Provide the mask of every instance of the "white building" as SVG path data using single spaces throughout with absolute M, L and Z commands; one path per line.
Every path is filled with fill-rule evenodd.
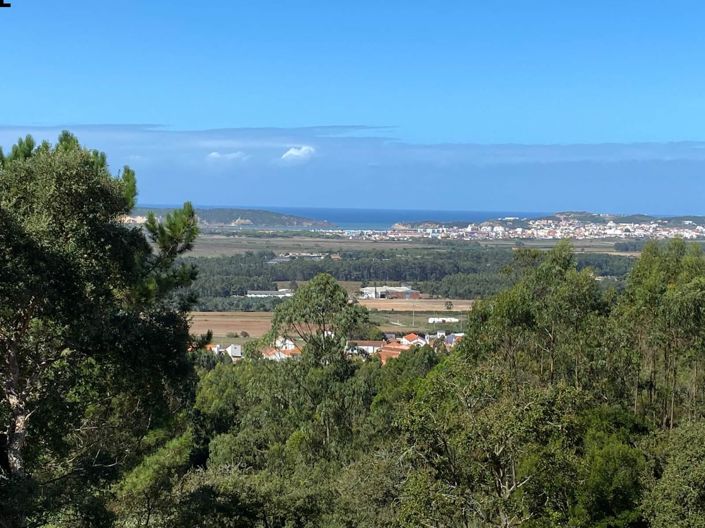
M 294 293 L 289 289 L 281 289 L 283 290 L 269 291 L 263 291 L 251 290 L 247 292 L 246 296 L 250 298 L 285 298 L 292 297 Z
M 278 350 L 285 350 L 289 351 L 297 348 L 295 343 L 290 339 L 282 337 L 278 337 L 275 341 L 275 348 Z
M 351 341 L 348 348 L 348 352 L 353 353 L 360 352 L 364 352 L 370 355 L 375 353 L 381 349 L 385 345 L 385 341 L 363 340 L 358 340 L 356 341 Z
M 240 360 L 243 356 L 242 349 L 242 345 L 232 344 L 228 345 L 230 346 L 225 347 L 219 344 L 217 344 L 211 348 L 215 355 L 226 354 L 234 361 Z
M 402 299 L 405 298 L 418 298 L 418 292 L 407 286 L 401 286 L 397 287 L 384 285 L 382 286 L 377 286 L 365 287 L 360 289 L 360 298 L 365 299 L 392 298 Z
M 459 318 L 449 317 L 432 317 L 428 318 L 428 323 L 431 324 L 458 323 L 459 322 Z
M 231 359 L 231 360 L 236 361 L 242 359 L 243 356 L 242 345 L 230 344 L 225 350 Z
M 422 337 L 414 333 L 411 333 L 406 335 L 401 338 L 400 343 L 403 345 L 418 346 L 422 346 L 426 344 L 426 340 Z

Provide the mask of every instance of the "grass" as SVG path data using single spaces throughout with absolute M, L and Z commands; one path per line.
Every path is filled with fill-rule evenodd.
M 392 332 L 397 334 L 410 332 L 433 333 L 439 330 L 452 331 L 456 332 L 461 331 L 467 318 L 466 312 L 407 312 L 373 311 L 370 316 L 371 320 L 384 332 Z M 441 316 L 454 317 L 459 319 L 459 323 L 441 324 L 428 324 L 428 318 Z

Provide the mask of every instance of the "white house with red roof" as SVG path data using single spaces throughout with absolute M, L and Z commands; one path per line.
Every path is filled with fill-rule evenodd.
M 413 346 L 417 345 L 418 346 L 422 346 L 427 344 L 426 340 L 422 337 L 414 333 L 411 333 L 404 336 L 400 339 L 401 344 L 406 345 Z

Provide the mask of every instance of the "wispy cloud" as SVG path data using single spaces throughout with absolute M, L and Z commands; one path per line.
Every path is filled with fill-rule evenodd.
M 247 160 L 249 156 L 245 153 L 241 151 L 223 153 L 216 151 L 214 151 L 209 153 L 205 158 L 209 161 L 215 162 L 224 161 L 243 161 Z
M 330 126 L 294 128 L 240 128 L 209 130 L 174 130 L 151 125 L 47 126 L 0 126 L 0 143 L 6 150 L 27 132 L 40 140 L 56 141 L 61 129 L 68 128 L 87 146 L 105 151 L 115 172 L 126 163 L 136 170 L 142 203 L 176 203 L 188 199 L 203 205 L 241 205 L 246 206 L 326 204 L 343 207 L 358 207 L 373 203 L 382 207 L 534 211 L 589 209 L 616 212 L 705 213 L 700 197 L 705 196 L 705 142 L 550 145 L 435 144 L 411 143 L 395 139 L 391 129 L 356 126 Z M 383 195 L 379 203 L 366 199 Z
M 281 160 L 291 163 L 303 162 L 309 160 L 315 155 L 316 151 L 314 147 L 307 145 L 302 145 L 304 146 L 291 147 L 281 156 Z

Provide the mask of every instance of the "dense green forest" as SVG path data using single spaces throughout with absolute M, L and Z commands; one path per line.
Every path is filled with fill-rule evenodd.
M 477 299 L 493 295 L 512 284 L 513 278 L 508 267 L 514 259 L 513 249 L 488 247 L 476 244 L 442 250 L 407 249 L 403 250 L 369 250 L 347 251 L 338 254 L 341 259 L 332 259 L 329 254 L 321 260 L 296 259 L 278 264 L 267 264 L 275 255 L 271 252 L 254 252 L 228 257 L 185 257 L 184 261 L 199 268 L 199 275 L 192 288 L 199 298 L 197 308 L 208 311 L 237 310 L 254 311 L 271 309 L 276 303 L 259 300 L 231 298 L 244 295 L 249 290 L 275 289 L 277 281 L 306 281 L 321 273 L 327 273 L 339 280 L 373 283 L 407 283 L 430 295 L 464 299 Z M 601 254 L 581 254 L 577 256 L 578 269 L 591 268 L 600 277 L 612 277 L 621 282 L 634 262 L 630 257 Z
M 203 350 L 208 337 L 189 337 L 186 314 L 195 301 L 189 288 L 199 270 L 179 257 L 189 250 L 197 234 L 195 213 L 188 203 L 159 222 L 150 216 L 146 231 L 120 223 L 120 217 L 135 204 L 135 175 L 128 167 L 113 177 L 103 154 L 83 148 L 66 132 L 54 146 L 23 138 L 0 163 L 0 379 L 4 396 L 0 405 L 0 526 L 4 528 L 45 527 L 515 527 L 692 527 L 705 526 L 705 258 L 700 248 L 680 240 L 644 246 L 620 290 L 602 287 L 591 267 L 581 267 L 568 242 L 546 252 L 520 250 L 506 263 L 509 286 L 479 302 L 469 316 L 464 339 L 450 352 L 442 346 L 411 349 L 382 366 L 378 359 L 346 355 L 346 340 L 369 328 L 368 312 L 353 301 L 329 273 L 318 274 L 275 308 L 271 335 L 249 346 L 244 359 L 234 364 Z M 276 336 L 295 336 L 302 345 L 301 357 L 280 362 L 264 359 L 258 351 Z

